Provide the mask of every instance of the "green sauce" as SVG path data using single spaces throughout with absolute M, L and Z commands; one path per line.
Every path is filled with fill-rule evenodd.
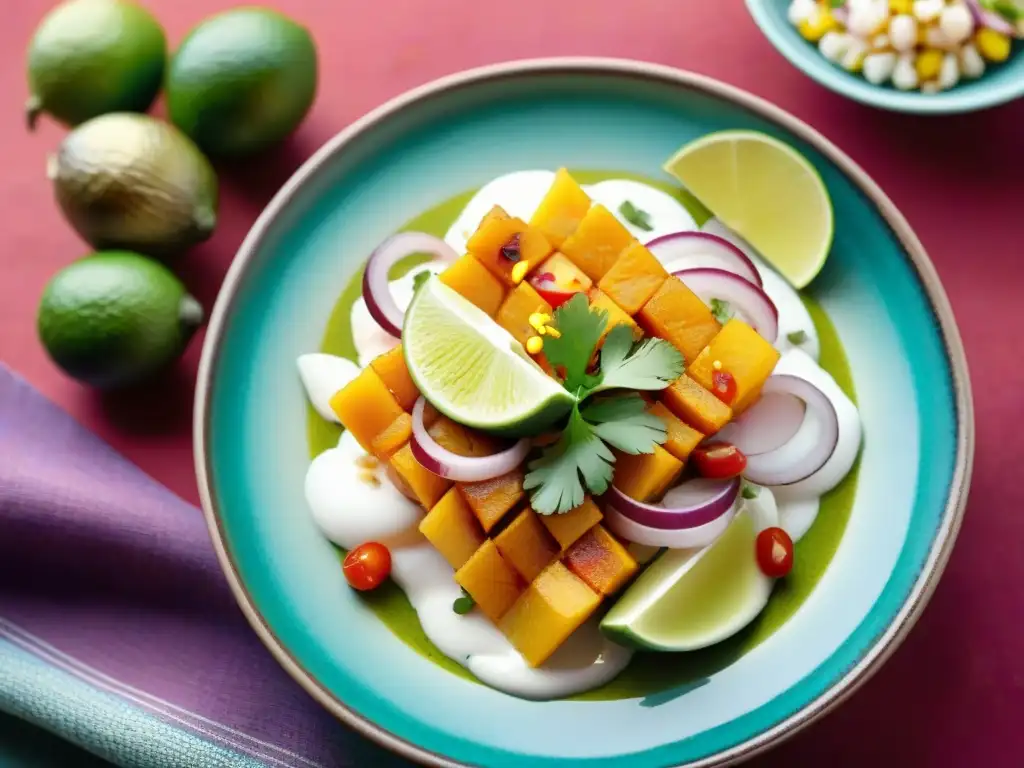
M 768 604 L 754 622 L 732 638 L 704 650 L 679 654 L 637 653 L 628 667 L 614 680 L 597 689 L 570 698 L 578 700 L 608 700 L 646 696 L 652 705 L 681 694 L 753 649 L 780 628 L 808 598 L 834 556 L 848 522 L 854 499 L 860 460 L 836 488 L 822 497 L 819 515 L 808 533 L 796 544 L 794 568 L 788 577 L 777 584 Z M 376 591 L 360 595 L 381 621 L 416 652 L 447 670 L 466 679 L 476 680 L 466 669 L 442 654 L 427 638 L 407 597 L 393 582 L 388 582 Z M 856 403 L 851 372 L 834 327 L 819 305 L 806 293 L 801 296 L 815 324 L 820 342 L 820 365 L 833 376 L 840 387 Z M 361 292 L 362 269 L 358 271 L 340 296 L 330 316 L 320 351 L 355 360 L 357 356 L 349 321 L 351 309 Z M 408 222 L 402 230 L 423 231 L 443 237 L 477 190 L 472 190 L 449 199 Z M 571 171 L 576 179 L 585 185 L 612 178 L 634 179 L 660 189 L 679 200 L 701 224 L 710 214 L 694 199 L 677 188 L 630 173 L 594 171 Z M 325 421 L 308 405 L 307 428 L 311 458 L 337 444 L 342 428 Z M 427 258 L 414 256 L 395 266 L 392 279 L 405 273 Z

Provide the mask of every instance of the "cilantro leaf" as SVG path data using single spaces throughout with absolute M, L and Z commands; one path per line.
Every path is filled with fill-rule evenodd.
M 596 401 L 583 409 L 582 414 L 583 418 L 592 424 L 593 432 L 610 445 L 628 454 L 653 453 L 655 444 L 663 443 L 666 438 L 666 428 L 664 422 L 655 415 L 647 412 L 644 400 L 636 392 L 625 395 Z
M 615 457 L 590 425 L 581 416 L 578 406 L 574 406 L 567 425 L 558 442 L 544 450 L 540 458 L 530 462 L 523 486 L 527 490 L 536 490 L 531 496 L 531 505 L 536 512 L 547 515 L 566 513 L 583 503 L 586 488 L 596 495 L 604 494 L 611 482 Z
M 744 483 L 741 492 L 742 498 L 747 499 L 755 499 L 759 494 L 760 490 L 759 488 L 748 483 Z
M 803 330 L 799 330 L 788 333 L 787 336 L 788 341 L 792 344 L 798 346 L 804 343 L 808 339 L 807 333 Z
M 423 285 L 433 274 L 428 270 L 422 270 L 413 276 L 413 288 L 414 294 L 420 290 Z
M 630 200 L 625 200 L 619 207 L 619 212 L 627 221 L 643 231 L 652 231 L 653 227 L 650 221 L 650 215 L 648 212 L 638 208 Z
M 683 373 L 684 363 L 681 353 L 669 342 L 656 338 L 647 338 L 634 346 L 631 331 L 626 325 L 618 325 L 609 333 L 601 352 L 600 380 L 587 394 L 618 388 L 641 390 L 662 390 Z
M 544 351 L 548 361 L 555 369 L 564 368 L 565 376 L 564 387 L 571 392 L 593 385 L 593 378 L 586 373 L 593 353 L 607 323 L 607 310 L 591 309 L 586 296 L 580 292 L 554 312 L 553 323 L 559 332 L 559 337 L 549 336 L 545 338 Z
M 842 7 L 846 4 L 846 0 L 830 0 L 830 4 L 832 8 L 838 8 Z
M 729 302 L 718 298 L 710 298 L 710 307 L 712 315 L 719 323 L 724 324 L 733 317 L 733 312 Z

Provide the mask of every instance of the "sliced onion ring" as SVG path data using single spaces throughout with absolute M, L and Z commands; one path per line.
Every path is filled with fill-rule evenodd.
M 647 242 L 646 247 L 669 271 L 685 269 L 706 268 L 713 268 L 731 272 L 760 287 L 763 283 L 760 275 L 753 263 L 736 245 L 717 235 L 698 231 L 685 231 L 664 235 Z
M 980 0 L 965 0 L 977 27 L 984 27 L 1013 38 L 1020 36 L 1015 25 L 1000 14 L 981 5 Z
M 770 486 L 791 485 L 807 478 L 822 468 L 835 452 L 839 438 L 839 420 L 833 404 L 823 392 L 804 378 L 789 374 L 773 374 L 763 385 L 762 394 L 780 393 L 794 396 L 805 403 L 805 411 L 803 421 L 792 436 L 783 444 L 761 453 L 747 454 L 747 466 L 743 476 L 755 483 Z M 776 407 L 771 400 L 755 402 L 748 413 L 760 408 Z M 750 418 L 751 429 L 771 423 L 771 419 Z M 738 423 L 737 428 L 742 431 L 744 424 Z M 732 439 L 743 438 L 734 433 Z
M 458 259 L 458 254 L 444 241 L 432 235 L 420 232 L 402 232 L 389 237 L 376 248 L 368 259 L 363 277 L 362 292 L 369 313 L 384 331 L 397 338 L 401 337 L 404 313 L 396 303 L 390 289 L 389 272 L 398 261 L 413 254 L 428 253 L 448 262 L 453 262 Z
M 433 474 L 455 481 L 476 482 L 498 477 L 511 471 L 521 464 L 530 450 L 530 440 L 523 438 L 506 450 L 489 456 L 481 457 L 467 457 L 449 451 L 436 442 L 429 434 L 424 424 L 425 398 L 421 396 L 414 405 L 412 416 L 412 437 L 410 444 L 414 458 L 425 468 Z
M 765 340 L 773 345 L 778 335 L 778 311 L 775 305 L 765 292 L 757 286 L 731 272 L 715 268 L 697 268 L 678 271 L 673 273 L 710 307 L 712 297 L 728 302 L 735 311 L 742 315 Z
M 684 482 L 669 491 L 666 495 L 667 504 L 655 505 L 634 500 L 613 486 L 609 490 L 607 499 L 617 511 L 637 523 L 646 527 L 664 530 L 675 530 L 695 528 L 714 521 L 728 511 L 735 501 L 740 489 L 740 478 L 717 480 L 703 478 L 695 478 Z
M 604 521 L 615 534 L 629 541 L 650 546 L 683 549 L 708 546 L 724 533 L 735 513 L 735 507 L 730 507 L 723 515 L 708 523 L 692 528 L 670 530 L 647 527 L 638 523 L 621 513 L 612 506 L 608 506 L 605 511 Z

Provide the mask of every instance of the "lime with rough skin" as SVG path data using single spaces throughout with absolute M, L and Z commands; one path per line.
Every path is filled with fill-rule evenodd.
M 55 7 L 43 20 L 35 33 L 28 50 L 27 69 L 30 94 L 26 107 L 27 124 L 33 129 L 40 114 L 47 113 L 67 125 L 76 125 L 101 114 L 120 111 L 145 112 L 153 103 L 161 86 L 167 54 L 166 38 L 162 27 L 146 9 L 125 0 L 71 0 Z
M 96 253 L 66 267 L 54 276 L 45 289 L 38 312 L 37 325 L 41 340 L 51 359 L 70 376 L 99 388 L 112 389 L 136 383 L 168 365 L 180 355 L 203 319 L 203 310 L 181 282 L 163 265 L 138 254 L 126 251 L 107 251 Z
M 246 7 L 225 12 L 208 19 L 192 30 L 172 58 L 165 83 L 169 118 L 211 156 L 243 156 L 262 150 L 282 140 L 300 124 L 313 102 L 317 85 L 317 59 L 315 45 L 307 29 L 277 11 L 255 7 Z
M 154 255 L 169 255 L 209 238 L 216 224 L 217 180 L 212 166 L 190 139 L 173 126 L 150 117 L 132 113 L 114 113 L 92 119 L 76 128 L 63 141 L 47 167 L 58 202 L 68 221 L 87 242 L 97 249 L 122 248 Z

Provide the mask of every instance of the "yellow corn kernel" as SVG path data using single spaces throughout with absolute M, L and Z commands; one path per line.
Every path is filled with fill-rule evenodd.
M 818 12 L 802 22 L 798 26 L 799 33 L 808 41 L 817 43 L 828 32 L 840 29 L 840 26 L 828 8 L 823 7 L 819 7 Z
M 561 338 L 561 333 L 555 327 L 551 326 L 546 326 L 544 329 L 547 334 L 553 338 Z
M 927 49 L 918 55 L 915 65 L 920 81 L 924 82 L 937 78 L 942 66 L 944 55 L 942 51 L 935 49 Z
M 539 335 L 528 338 L 526 348 L 529 353 L 535 355 L 540 353 L 543 349 L 543 340 Z
M 902 14 L 911 15 L 913 11 L 913 0 L 890 0 L 889 4 L 892 15 L 898 15 Z
M 529 262 L 524 260 L 515 264 L 511 271 L 511 279 L 517 284 L 523 280 L 529 270 L 530 266 Z
M 1011 51 L 1011 42 L 1008 36 L 988 28 L 982 28 L 975 34 L 975 43 L 978 50 L 985 59 L 994 62 L 1003 62 L 1007 60 Z
M 717 371 L 720 371 L 722 368 L 722 364 L 720 360 L 714 360 L 712 364 L 712 368 Z
M 528 321 L 530 325 L 541 333 L 543 333 L 544 325 L 552 320 L 549 314 L 543 313 L 534 313 L 529 316 Z

